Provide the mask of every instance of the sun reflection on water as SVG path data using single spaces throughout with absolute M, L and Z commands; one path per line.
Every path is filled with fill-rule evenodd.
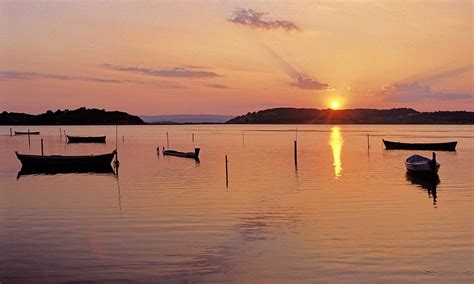
M 336 178 L 340 177 L 342 174 L 342 169 L 341 154 L 342 150 L 343 140 L 340 130 L 340 127 L 332 127 L 331 132 L 329 144 L 331 146 L 333 155 L 333 162 L 335 177 Z

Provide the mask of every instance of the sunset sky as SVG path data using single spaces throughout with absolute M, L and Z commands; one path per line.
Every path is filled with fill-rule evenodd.
M 472 21 L 473 5 L 471 1 L 190 1 L 0 1 L 0 111 L 40 113 L 50 109 L 71 109 L 83 106 L 125 111 L 135 114 L 241 114 L 256 110 L 283 106 L 317 108 L 329 108 L 335 100 L 343 108 L 372 108 L 411 107 L 419 110 L 474 110 L 473 87 L 473 38 Z

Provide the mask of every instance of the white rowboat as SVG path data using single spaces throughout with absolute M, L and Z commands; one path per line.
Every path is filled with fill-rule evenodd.
M 440 164 L 436 162 L 436 155 L 433 151 L 433 158 L 431 159 L 418 155 L 414 155 L 407 158 L 405 162 L 406 169 L 410 172 L 420 174 L 437 174 L 438 171 L 440 167 Z

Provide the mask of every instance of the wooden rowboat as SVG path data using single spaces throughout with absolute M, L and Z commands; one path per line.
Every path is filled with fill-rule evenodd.
M 41 133 L 38 131 L 26 131 L 28 132 L 22 131 L 14 131 L 15 135 L 38 135 Z
M 405 162 L 406 169 L 411 173 L 415 174 L 432 175 L 436 175 L 440 167 L 440 164 L 436 162 L 436 155 L 437 154 L 433 153 L 433 158 L 431 159 L 418 155 L 414 155 L 407 158 Z
M 394 142 L 386 140 L 383 139 L 383 142 L 387 150 L 423 150 L 450 151 L 455 151 L 456 145 L 457 145 L 457 141 L 450 142 L 436 143 L 412 143 Z
M 68 143 L 106 143 L 106 136 L 71 136 L 67 135 Z
M 76 173 L 99 174 L 115 174 L 115 173 L 111 165 L 106 166 L 108 167 L 92 167 L 94 168 L 86 167 L 77 167 L 73 166 L 65 167 L 59 167 L 37 168 L 28 168 L 22 167 L 20 171 L 17 174 L 17 179 L 22 176 L 35 175 L 50 175 L 63 174 Z
M 15 152 L 16 155 L 22 164 L 23 168 L 43 169 L 52 168 L 78 168 L 97 169 L 110 167 L 112 161 L 117 152 L 115 150 L 111 153 L 96 155 L 70 156 L 54 155 L 32 155 L 22 154 Z
M 172 150 L 163 150 L 163 155 L 178 156 L 178 157 L 191 158 L 198 160 L 199 158 L 200 148 L 195 148 L 195 151 L 193 152 L 183 152 Z

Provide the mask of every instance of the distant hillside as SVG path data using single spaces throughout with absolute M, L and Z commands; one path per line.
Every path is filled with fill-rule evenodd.
M 184 114 L 182 115 L 167 115 L 145 116 L 140 116 L 145 122 L 150 123 L 223 123 L 229 120 L 235 116 L 221 115 L 215 115 L 199 114 L 195 115 L 191 114 Z
M 58 110 L 54 112 L 49 110 L 45 113 L 37 115 L 33 115 L 21 113 L 10 113 L 6 112 L 0 113 L 0 125 L 104 125 L 127 124 L 144 124 L 143 120 L 136 116 L 131 115 L 124 112 L 114 111 L 108 111 L 96 109 L 87 109 L 83 107 L 75 110 L 63 110 L 65 111 Z
M 474 112 L 456 111 L 420 112 L 413 109 L 405 108 L 400 108 L 383 110 L 373 109 L 355 109 L 339 110 L 323 109 L 325 110 L 313 109 L 283 108 L 275 108 L 249 113 L 229 120 L 227 123 L 232 124 L 474 124 Z

